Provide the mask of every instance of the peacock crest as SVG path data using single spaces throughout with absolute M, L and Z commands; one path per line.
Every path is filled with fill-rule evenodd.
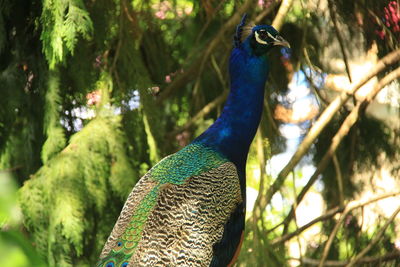
M 246 26 L 247 14 L 244 14 L 241 20 L 236 29 L 236 32 L 234 36 L 234 45 L 235 47 L 239 47 L 242 42 L 252 33 L 252 30 L 255 25 L 256 24 L 251 23 L 247 25 Z

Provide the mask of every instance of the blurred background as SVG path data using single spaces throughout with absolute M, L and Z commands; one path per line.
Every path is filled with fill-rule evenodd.
M 228 64 L 235 28 L 244 12 L 254 24 L 272 24 L 291 45 L 291 50 L 276 48 L 270 52 L 271 70 L 267 84 L 263 118 L 249 155 L 247 170 L 247 216 L 245 240 L 236 266 L 400 266 L 400 86 L 399 82 L 400 4 L 398 0 L 221 0 L 146 0 L 1 0 L 0 7 L 0 265 L 13 267 L 36 266 L 93 266 L 118 216 L 126 197 L 140 177 L 159 160 L 183 147 L 214 122 L 221 111 L 229 89 Z

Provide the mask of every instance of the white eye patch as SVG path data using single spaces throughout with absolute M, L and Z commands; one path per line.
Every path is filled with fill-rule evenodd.
M 256 30 L 255 34 L 255 38 L 258 43 L 263 44 L 268 44 L 268 42 L 266 41 L 261 39 L 258 32 Z M 271 38 L 273 40 L 278 42 L 279 40 L 276 38 L 271 34 L 267 31 L 266 32 L 269 38 Z M 260 31 L 264 31 L 264 32 L 266 31 L 262 30 Z
M 273 36 L 272 37 L 272 33 L 271 35 L 268 31 L 267 33 L 268 37 L 269 37 L 275 41 L 280 41 L 278 39 Z
M 267 44 L 267 42 L 263 40 L 259 37 L 259 34 L 256 30 L 255 35 L 256 41 L 261 44 Z

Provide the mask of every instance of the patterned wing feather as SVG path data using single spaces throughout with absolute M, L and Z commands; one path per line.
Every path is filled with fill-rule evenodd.
M 117 266 L 176 266 L 209 266 L 213 256 L 213 246 L 220 241 L 223 235 L 225 226 L 231 215 L 242 201 L 239 181 L 235 165 L 229 162 L 217 153 L 199 145 L 192 145 L 166 158 L 154 167 L 140 180 L 131 193 L 109 238 L 101 254 L 98 266 L 112 267 Z
M 157 182 L 151 179 L 149 174 L 147 174 L 140 179 L 130 194 L 110 235 L 101 253 L 100 258 L 101 259 L 97 266 L 113 267 L 118 265 L 118 263 L 128 262 L 133 252 L 133 247 L 130 242 L 131 241 L 138 243 L 140 236 L 140 232 L 143 228 L 144 222 L 141 223 L 140 217 L 149 198 L 152 194 L 151 192 L 157 188 L 158 184 Z
M 224 231 L 224 227 L 234 210 L 242 200 L 240 192 L 240 186 L 235 166 L 228 162 L 198 176 L 191 177 L 183 185 L 168 185 L 163 188 L 157 200 L 157 204 L 151 213 L 144 229 L 142 238 L 130 262 L 129 266 L 209 266 L 213 256 L 213 246 L 221 240 Z

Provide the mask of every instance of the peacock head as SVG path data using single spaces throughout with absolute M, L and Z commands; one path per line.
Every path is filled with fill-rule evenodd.
M 246 14 L 242 17 L 241 23 L 237 27 L 235 38 L 235 47 L 239 47 L 243 44 L 251 50 L 254 54 L 258 56 L 266 54 L 270 49 L 276 46 L 282 46 L 290 48 L 290 44 L 285 40 L 273 26 L 267 25 L 245 25 L 246 19 Z

